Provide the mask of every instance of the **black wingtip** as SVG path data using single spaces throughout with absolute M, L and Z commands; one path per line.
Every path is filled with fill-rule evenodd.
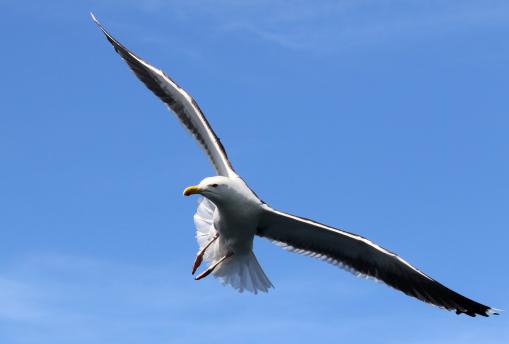
M 105 36 L 108 41 L 112 44 L 115 49 L 121 56 L 125 58 L 125 55 L 130 53 L 128 49 L 126 48 L 111 35 L 103 26 L 92 12 L 90 12 L 90 14 L 92 19 Z
M 496 315 L 500 315 L 503 310 L 492 308 L 486 307 L 488 308 L 481 310 L 483 311 L 475 310 L 477 311 L 467 310 L 457 310 L 454 312 L 458 315 L 463 314 L 469 315 L 467 316 L 475 317 L 478 315 L 485 317 L 488 317 Z
M 106 31 L 102 25 L 98 20 L 92 11 L 91 13 L 90 11 L 90 15 L 92 19 L 99 29 L 105 34 L 107 38 L 109 38 L 111 37 L 107 31 Z
M 503 312 L 503 310 L 494 308 L 489 308 L 486 312 L 486 316 L 499 315 Z
M 92 19 L 94 22 L 98 27 L 107 37 L 108 38 L 112 38 L 110 34 L 109 34 L 98 20 L 94 14 L 92 13 L 94 12 L 90 12 L 90 15 Z
M 90 11 L 90 15 L 95 24 L 101 29 L 101 31 L 105 32 L 105 31 L 102 25 L 98 20 L 92 11 L 91 13 Z

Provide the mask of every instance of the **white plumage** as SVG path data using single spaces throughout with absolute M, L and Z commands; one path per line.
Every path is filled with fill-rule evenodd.
M 224 285 L 228 285 L 234 288 L 240 292 L 247 291 L 254 293 L 262 292 L 266 292 L 274 286 L 267 277 L 257 260 L 253 252 L 250 251 L 244 254 L 234 256 L 220 265 L 213 273 L 214 277 L 218 278 Z M 198 201 L 198 205 L 197 210 L 194 216 L 194 221 L 196 229 L 196 238 L 200 249 L 204 248 L 218 233 L 214 226 L 214 215 L 217 214 L 217 209 L 213 203 L 202 196 Z M 212 264 L 227 254 L 227 248 L 221 237 L 220 237 L 212 243 L 205 252 L 204 259 L 207 263 Z

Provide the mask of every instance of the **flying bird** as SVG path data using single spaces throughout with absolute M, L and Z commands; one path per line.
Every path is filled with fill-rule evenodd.
M 193 276 L 204 259 L 209 266 L 194 278 L 199 280 L 211 274 L 220 280 L 223 284 L 231 286 L 239 291 L 266 292 L 273 287 L 253 253 L 254 236 L 266 238 L 287 250 L 320 259 L 338 266 L 358 275 L 372 278 L 415 298 L 442 308 L 471 316 L 498 314 L 497 310 L 472 300 L 446 287 L 413 266 L 394 253 L 361 236 L 302 217 L 289 214 L 272 208 L 258 197 L 235 171 L 222 144 L 194 99 L 163 71 L 151 65 L 130 51 L 104 29 L 92 13 L 94 21 L 117 52 L 141 81 L 174 112 L 180 121 L 194 137 L 208 156 L 217 175 L 203 179 L 198 185 L 187 187 L 183 193 L 186 197 L 195 194 L 201 195 L 194 218 L 199 249 L 192 267 Z

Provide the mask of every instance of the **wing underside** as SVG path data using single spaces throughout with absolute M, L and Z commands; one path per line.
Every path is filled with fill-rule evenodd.
M 465 297 L 441 284 L 417 269 L 395 254 L 360 236 L 309 220 L 274 210 L 267 207 L 262 218 L 257 234 L 273 241 L 284 248 L 294 252 L 318 258 L 339 266 L 357 275 L 361 275 L 375 279 L 420 300 L 448 310 L 454 310 L 457 314 L 464 313 L 471 316 L 480 315 L 485 316 L 496 314 L 495 310 Z
M 181 122 L 195 138 L 208 156 L 218 175 L 227 176 L 231 177 L 236 175 L 229 161 L 225 150 L 219 139 L 212 129 L 200 108 L 193 98 L 175 82 L 161 70 L 149 64 L 130 51 L 113 37 L 97 20 L 92 13 L 92 18 L 106 37 L 108 41 L 112 44 L 116 51 L 124 60 L 139 79 L 176 114 L 178 118 Z

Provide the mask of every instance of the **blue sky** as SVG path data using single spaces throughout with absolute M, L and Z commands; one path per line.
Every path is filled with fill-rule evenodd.
M 182 189 L 213 173 L 204 155 L 164 106 L 137 81 L 94 26 L 87 12 L 92 11 L 121 42 L 172 76 L 196 98 L 225 145 L 236 169 L 259 195 L 273 207 L 356 232 L 397 253 L 444 284 L 476 300 L 500 308 L 509 308 L 508 244 L 509 168 L 508 152 L 509 4 L 505 1 L 399 1 L 395 0 L 291 1 L 162 1 L 2 1 L 2 113 L 0 117 L 0 342 L 5 344 L 116 343 L 190 343 L 259 342 L 302 343 L 333 340 L 354 343 L 508 343 L 509 323 L 507 315 L 487 319 L 458 316 L 424 304 L 377 283 L 357 278 L 330 265 L 286 252 L 266 241 L 255 240 L 256 255 L 276 288 L 267 295 L 239 294 L 209 278 L 196 283 L 189 272 L 196 252 L 192 217 L 197 203 L 181 196 Z

